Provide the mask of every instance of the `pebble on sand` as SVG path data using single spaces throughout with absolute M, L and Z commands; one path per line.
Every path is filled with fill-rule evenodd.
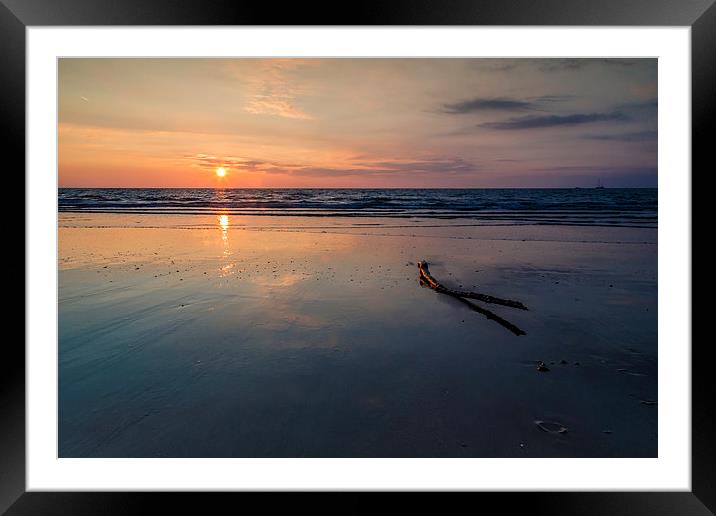
M 567 429 L 562 423 L 537 420 L 536 419 L 535 424 L 539 429 L 548 433 L 555 434 L 563 434 L 567 433 Z

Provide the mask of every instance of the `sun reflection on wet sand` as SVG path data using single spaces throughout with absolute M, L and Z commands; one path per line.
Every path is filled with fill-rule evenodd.
M 223 245 L 223 252 L 222 254 L 223 258 L 228 258 L 232 253 L 229 244 L 229 236 L 228 231 L 230 224 L 229 216 L 225 214 L 217 216 L 218 225 L 221 232 L 221 237 Z M 221 268 L 220 277 L 225 277 L 234 273 L 235 263 L 225 263 Z
M 227 247 L 228 245 L 228 237 L 229 219 L 228 215 L 221 215 L 217 217 L 218 222 L 221 232 L 222 236 L 222 240 Z

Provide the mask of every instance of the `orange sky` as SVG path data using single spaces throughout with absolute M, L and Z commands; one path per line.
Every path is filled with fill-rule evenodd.
M 609 186 L 656 186 L 656 60 L 358 59 L 61 59 L 59 63 L 59 183 L 61 187 L 440 187 L 590 186 L 598 178 Z M 214 172 L 220 165 L 228 171 L 221 179 Z

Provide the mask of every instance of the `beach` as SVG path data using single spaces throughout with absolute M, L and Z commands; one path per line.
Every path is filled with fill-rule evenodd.
M 526 224 L 486 225 L 463 219 L 364 217 L 254 215 L 217 210 L 210 213 L 59 213 L 58 283 L 59 457 L 657 457 L 657 228 Z M 479 303 L 527 333 L 520 337 L 453 298 L 420 285 L 417 264 L 426 259 L 434 276 L 449 287 L 521 301 L 529 310 Z

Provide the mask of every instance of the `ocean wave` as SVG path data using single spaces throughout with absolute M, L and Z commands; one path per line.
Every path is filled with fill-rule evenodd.
M 323 189 L 87 189 L 62 188 L 58 191 L 58 208 L 60 212 L 175 214 L 229 214 L 286 216 L 381 217 L 434 219 L 469 219 L 486 223 L 595 225 L 657 227 L 657 189 L 475 189 L 455 190 L 425 189 L 395 190 Z

